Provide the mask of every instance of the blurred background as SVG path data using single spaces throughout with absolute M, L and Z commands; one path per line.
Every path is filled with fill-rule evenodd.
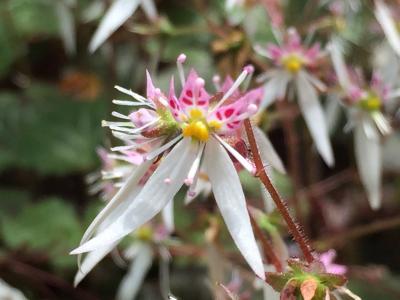
M 215 73 L 237 75 L 244 64 L 253 63 L 257 72 L 262 72 L 265 62 L 252 52 L 252 43 L 271 40 L 271 26 L 262 1 L 247 1 L 245 5 L 227 15 L 224 1 L 168 0 L 155 1 L 160 17 L 156 22 L 150 22 L 141 8 L 93 54 L 89 53 L 88 46 L 94 32 L 111 1 L 81 0 L 76 1 L 48 0 L 1 0 L 0 8 L 0 278 L 24 293 L 28 299 L 114 299 L 117 287 L 126 271 L 126 267 L 116 264 L 110 256 L 104 259 L 88 276 L 78 288 L 73 288 L 73 278 L 77 269 L 76 257 L 67 255 L 77 245 L 85 229 L 104 203 L 98 195 L 91 195 L 86 181 L 87 175 L 100 169 L 100 161 L 95 150 L 100 146 L 109 147 L 113 142 L 101 123 L 115 108 L 111 101 L 118 94 L 113 87 L 118 84 L 143 94 L 146 68 L 153 74 L 158 85 L 164 88 L 171 73 L 175 72 L 175 58 L 183 51 L 188 57 L 187 64 L 195 67 L 201 75 L 209 81 Z M 274 176 L 279 190 L 289 201 L 295 194 L 301 203 L 296 213 L 316 249 L 336 248 L 339 262 L 349 267 L 350 288 L 364 299 L 400 299 L 400 175 L 400 138 L 395 133 L 385 144 L 384 156 L 385 167 L 383 189 L 383 208 L 374 212 L 369 207 L 355 167 L 351 135 L 342 131 L 342 123 L 332 136 L 337 163 L 334 169 L 328 169 L 312 148 L 309 135 L 295 105 L 289 104 L 278 110 L 273 107 L 261 122 L 286 166 L 296 164 L 295 176 Z M 170 267 L 171 290 L 178 299 L 212 299 L 212 292 L 207 281 L 207 260 L 204 256 L 204 232 L 207 228 L 207 218 L 214 213 L 214 201 L 207 199 L 184 208 L 181 198 L 176 200 L 176 237 L 183 241 Z M 327 10 L 313 5 L 316 1 L 286 1 L 285 16 L 286 24 L 300 28 L 309 22 L 330 16 Z M 347 34 L 355 42 L 351 54 L 355 62 L 368 64 L 368 45 L 372 38 L 362 25 L 373 15 L 368 7 L 359 15 Z M 162 299 L 158 282 L 158 264 L 155 260 L 141 289 L 138 299 Z M 257 203 L 259 197 L 258 184 L 243 174 L 243 182 L 251 203 Z M 289 118 L 296 133 L 290 137 L 285 137 L 283 123 Z M 295 149 L 294 161 L 290 162 L 290 147 Z M 232 246 L 229 236 L 224 239 L 228 248 Z M 320 40 L 327 39 L 322 33 Z

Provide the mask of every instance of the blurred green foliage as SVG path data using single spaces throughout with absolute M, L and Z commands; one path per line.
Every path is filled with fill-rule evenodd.
M 64 255 L 70 251 L 71 246 L 79 242 L 82 231 L 75 210 L 64 200 L 55 197 L 42 200 L 36 204 L 31 203 L 23 207 L 20 212 L 13 216 L 6 216 L 2 218 L 1 227 L 1 231 L 3 239 L 7 247 L 11 249 L 17 249 L 23 247 L 29 247 L 30 251 L 39 251 L 48 255 L 51 263 L 57 268 L 72 267 L 76 265 L 76 260 L 73 256 Z

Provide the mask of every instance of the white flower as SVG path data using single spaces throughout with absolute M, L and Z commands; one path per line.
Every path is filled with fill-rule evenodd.
M 385 34 L 388 42 L 396 53 L 400 56 L 400 36 L 392 13 L 390 8 L 386 5 L 384 1 L 380 0 L 375 0 L 375 15 Z
M 343 99 L 343 103 L 347 109 L 347 113 L 350 127 L 354 128 L 354 144 L 357 167 L 360 175 L 361 181 L 366 189 L 368 198 L 371 208 L 376 209 L 380 208 L 381 204 L 381 181 L 382 173 L 381 150 L 381 135 L 388 135 L 391 131 L 391 126 L 382 111 L 383 104 L 398 96 L 398 93 L 392 90 L 390 86 L 386 84 L 378 74 L 374 73 L 370 83 L 366 84 L 362 77 L 354 71 L 350 72 L 345 63 L 341 52 L 335 45 L 331 45 L 331 52 L 333 64 L 340 84 L 343 91 L 338 97 Z
M 229 231 L 238 248 L 254 272 L 261 278 L 265 278 L 261 257 L 253 233 L 240 180 L 232 160 L 232 157 L 244 168 L 253 173 L 256 168 L 229 143 L 240 138 L 240 128 L 243 120 L 255 114 L 262 93 L 262 89 L 255 89 L 235 97 L 235 91 L 251 71 L 247 66 L 236 80 L 225 93 L 218 93 L 213 97 L 209 96 L 204 87 L 204 81 L 192 70 L 186 80 L 181 66 L 186 57 L 182 54 L 178 59 L 178 64 L 182 89 L 180 96 L 176 98 L 172 81 L 168 97 L 155 87 L 148 74 L 147 98 L 121 88 L 117 88 L 133 97 L 137 102 L 120 101 L 117 103 L 143 107 L 150 111 L 155 112 L 146 124 L 136 128 L 128 124 L 109 124 L 115 135 L 126 142 L 128 148 L 133 149 L 151 145 L 152 150 L 146 153 L 146 161 L 139 165 L 115 196 L 91 224 L 83 237 L 81 246 L 70 253 L 77 254 L 104 249 L 113 245 L 152 218 L 173 199 L 175 195 L 184 184 L 189 185 L 189 192 L 194 190 L 198 180 L 199 170 L 203 168 L 211 184 L 214 196 Z M 162 157 L 158 166 L 142 188 L 138 191 L 139 182 L 157 157 Z M 113 113 L 123 119 L 138 122 L 137 113 L 127 116 Z M 95 231 L 104 220 L 111 221 L 96 236 L 91 239 Z
M 277 99 L 280 100 L 286 95 L 289 84 L 293 84 L 296 92 L 299 105 L 302 114 L 309 129 L 314 142 L 318 151 L 326 163 L 331 167 L 334 163 L 333 153 L 329 137 L 326 122 L 322 108 L 319 101 L 316 89 L 325 90 L 325 85 L 319 80 L 306 70 L 314 65 L 321 54 L 318 43 L 310 48 L 306 48 L 301 45 L 300 37 L 294 29 L 289 29 L 287 43 L 282 46 L 271 45 L 265 50 L 260 47 L 256 47 L 256 51 L 261 55 L 268 57 L 274 61 L 276 68 L 273 69 L 260 76 L 259 81 L 266 81 L 264 98 L 261 104 L 261 108 L 265 108 Z

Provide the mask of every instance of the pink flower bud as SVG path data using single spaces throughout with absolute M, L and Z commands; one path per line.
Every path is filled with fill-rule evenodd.
M 153 120 L 157 119 L 157 114 L 155 111 L 143 108 L 140 109 L 130 114 L 129 116 L 132 122 L 135 126 L 136 127 L 141 127 L 149 123 L 155 121 Z

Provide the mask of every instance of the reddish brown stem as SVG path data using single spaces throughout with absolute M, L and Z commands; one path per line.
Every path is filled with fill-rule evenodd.
M 251 212 L 249 208 L 248 209 L 250 219 L 254 232 L 255 235 L 261 243 L 262 249 L 263 249 L 265 258 L 274 266 L 277 272 L 281 272 L 283 271 L 283 267 L 280 260 L 279 259 L 274 250 L 268 239 L 266 238 Z
M 299 224 L 296 224 L 292 218 L 285 203 L 271 182 L 264 168 L 262 160 L 260 156 L 257 144 L 252 127 L 249 119 L 246 119 L 244 123 L 246 132 L 257 171 L 257 175 L 262 183 L 270 194 L 278 210 L 284 219 L 287 224 L 288 228 L 294 239 L 297 243 L 302 251 L 307 262 L 310 263 L 314 260 L 311 249 L 303 232 Z

